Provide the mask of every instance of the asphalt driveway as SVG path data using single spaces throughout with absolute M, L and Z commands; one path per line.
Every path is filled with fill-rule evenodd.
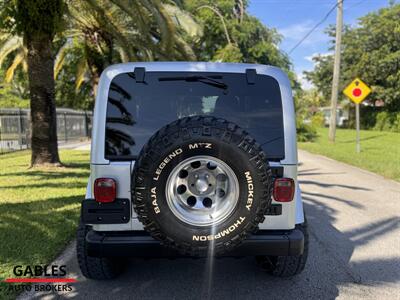
M 309 222 L 310 234 L 310 250 L 308 263 L 304 272 L 293 279 L 278 279 L 269 276 L 259 269 L 252 258 L 207 260 L 203 259 L 189 259 L 169 260 L 165 259 L 147 260 L 134 259 L 129 262 L 126 272 L 117 279 L 110 281 L 93 281 L 83 278 L 78 269 L 73 244 L 66 250 L 62 259 L 67 261 L 68 275 L 78 278 L 78 282 L 73 284 L 73 292 L 24 294 L 22 298 L 61 299 L 68 298 L 87 299 L 268 299 L 400 299 L 400 231 L 399 227 L 400 205 L 400 184 L 370 173 L 326 158 L 301 151 L 299 178 Z

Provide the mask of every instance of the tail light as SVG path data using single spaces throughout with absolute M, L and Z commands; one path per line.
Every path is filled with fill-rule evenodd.
M 274 180 L 274 185 L 273 196 L 275 201 L 280 202 L 289 202 L 293 200 L 295 189 L 295 184 L 293 179 L 289 178 L 278 178 Z
M 95 180 L 94 187 L 94 192 L 95 200 L 98 202 L 106 203 L 115 201 L 116 195 L 116 182 L 114 179 L 108 178 L 98 178 Z

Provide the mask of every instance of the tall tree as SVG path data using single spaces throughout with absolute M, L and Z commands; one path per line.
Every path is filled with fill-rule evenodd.
M 204 33 L 199 42 L 193 43 L 196 54 L 200 60 L 209 61 L 234 62 L 257 63 L 271 65 L 279 67 L 286 71 L 291 79 L 294 88 L 298 90 L 300 87 L 291 68 L 291 64 L 288 57 L 278 46 L 282 38 L 275 29 L 267 27 L 256 18 L 248 14 L 246 10 L 248 4 L 248 0 L 185 0 L 184 7 L 195 16 L 196 20 L 203 25 L 203 29 Z
M 371 13 L 361 18 L 356 27 L 345 27 L 342 43 L 342 55 L 341 78 L 339 86 L 341 90 L 356 77 L 360 77 L 365 82 L 372 87 L 372 94 L 365 100 L 374 103 L 374 100 L 383 100 L 385 104 L 384 108 L 389 111 L 397 112 L 400 111 L 400 4 L 396 4 L 392 3 L 387 7 Z M 332 79 L 333 59 L 332 54 L 314 57 L 315 65 L 314 71 L 306 72 L 306 76 L 323 94 L 325 98 L 330 98 L 329 83 Z M 334 30 L 331 26 L 327 31 L 330 36 L 334 36 Z
M 200 59 L 222 61 L 258 63 L 275 65 L 289 70 L 290 62 L 286 54 L 279 50 L 278 45 L 282 39 L 275 29 L 268 28 L 264 25 L 255 17 L 249 15 L 246 11 L 248 1 L 244 0 L 219 0 L 215 1 L 207 0 L 185 0 L 185 7 L 194 14 L 196 18 L 204 27 L 204 34 L 198 44 L 197 42 L 196 52 Z M 225 50 L 232 54 L 230 57 Z
M 14 1 L 3 1 L 0 3 L 1 15 L 1 27 L 8 30 L 10 33 L 22 36 L 27 52 L 27 61 L 29 85 L 32 129 L 32 147 L 31 166 L 47 164 L 59 165 L 60 161 L 58 152 L 56 118 L 55 95 L 53 40 L 56 33 L 61 30 L 65 4 L 62 0 L 38 0 L 34 1 L 26 0 L 16 0 Z

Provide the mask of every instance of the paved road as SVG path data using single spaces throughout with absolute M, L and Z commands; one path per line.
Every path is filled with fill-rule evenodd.
M 86 140 L 83 141 L 72 141 L 67 143 L 63 142 L 59 143 L 58 147 L 60 148 L 58 149 L 66 149 L 90 151 L 90 141 Z
M 78 283 L 74 284 L 74 291 L 64 294 L 47 295 L 49 299 L 57 298 L 114 299 L 204 299 L 208 298 L 217 299 L 392 299 L 400 299 L 400 232 L 399 227 L 400 205 L 400 184 L 332 160 L 300 151 L 300 182 L 305 202 L 305 208 L 310 225 L 311 239 L 309 262 L 303 274 L 293 279 L 277 279 L 269 276 L 256 267 L 253 259 L 221 259 L 213 261 L 185 259 L 177 260 L 130 260 L 128 271 L 118 279 L 106 282 L 98 282 L 86 280 L 80 275 L 74 255 L 73 247 L 65 252 L 71 276 L 78 276 Z M 45 295 L 35 294 L 37 298 Z

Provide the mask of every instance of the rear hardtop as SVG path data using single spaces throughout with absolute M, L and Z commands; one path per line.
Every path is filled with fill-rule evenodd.
M 143 144 L 161 127 L 178 118 L 200 114 L 221 117 L 237 123 L 256 137 L 270 155 L 269 160 L 288 165 L 297 164 L 297 156 L 294 108 L 289 79 L 283 71 L 275 67 L 252 64 L 188 62 L 153 62 L 151 63 L 129 63 L 114 65 L 106 69 L 101 76 L 94 114 L 91 159 L 92 164 L 107 164 L 111 161 L 134 161 Z M 220 83 L 227 86 L 225 89 Z

